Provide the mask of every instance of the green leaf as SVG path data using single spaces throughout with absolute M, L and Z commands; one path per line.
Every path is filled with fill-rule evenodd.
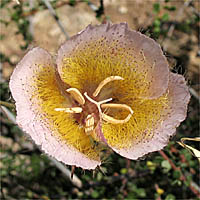
M 70 0 L 69 3 L 71 6 L 74 6 L 76 2 L 76 0 Z
M 160 27 L 155 27 L 153 30 L 154 33 L 160 33 Z
M 136 191 L 137 195 L 140 197 L 146 197 L 146 194 L 145 189 L 141 188 L 138 188 Z
M 158 14 L 160 11 L 160 4 L 158 3 L 154 3 L 153 5 L 153 9 L 154 13 Z
M 190 183 L 192 180 L 192 176 L 191 175 L 187 175 L 186 178 L 186 180 Z
M 174 180 L 171 184 L 172 186 L 176 185 L 181 186 L 182 184 L 183 183 L 179 180 Z
M 132 192 L 128 193 L 127 199 L 126 197 L 124 200 L 137 199 L 135 194 Z M 122 198 L 120 199 L 123 199 L 123 195 Z
M 102 180 L 103 176 L 104 175 L 100 172 L 98 172 L 97 175 L 97 180 L 100 181 Z
M 175 200 L 176 199 L 174 195 L 172 194 L 168 194 L 165 199 L 166 200 Z
M 164 21 L 168 21 L 169 20 L 169 16 L 168 13 L 164 13 L 166 14 L 163 14 L 162 19 Z
M 90 176 L 85 174 L 85 175 L 82 176 L 82 177 L 84 180 L 89 181 L 90 180 Z
M 122 168 L 120 171 L 121 174 L 126 174 L 127 173 L 127 169 L 126 168 Z
M 32 199 L 33 195 L 32 191 L 27 191 L 27 197 L 28 197 Z
M 155 25 L 153 26 L 160 27 L 161 24 L 160 19 L 155 19 L 153 23 Z
M 94 190 L 93 191 L 91 194 L 92 197 L 94 198 L 98 198 L 99 196 L 99 195 L 98 191 Z
M 132 191 L 136 191 L 137 190 L 137 186 L 135 184 L 129 183 L 128 184 L 129 190 Z
M 169 11 L 175 11 L 176 9 L 176 7 L 174 6 L 164 6 L 164 10 L 165 9 Z
M 0 8 L 4 8 L 5 6 L 11 2 L 11 0 L 2 0 L 0 3 Z
M 179 179 L 181 175 L 181 172 L 177 170 L 175 171 L 173 171 L 173 176 L 175 179 Z
M 2 40 L 6 37 L 5 36 L 4 34 L 0 34 L 0 40 Z
M 161 165 L 166 171 L 167 172 L 171 169 L 171 165 L 170 165 L 169 161 L 165 160 L 163 161 L 162 161 Z
M 149 168 L 152 172 L 155 171 L 157 165 L 155 165 L 157 164 L 150 161 L 147 161 L 146 166 L 147 164 L 148 170 Z

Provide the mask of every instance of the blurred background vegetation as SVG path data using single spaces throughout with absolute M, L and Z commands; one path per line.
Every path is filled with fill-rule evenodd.
M 200 71 L 200 52 L 198 48 L 200 7 L 199 0 L 90 0 L 0 0 L 0 7 L 0 71 L 1 117 L 1 134 L 0 138 L 1 150 L 0 172 L 1 180 L 1 199 L 59 199 L 63 200 L 68 199 L 158 199 L 172 200 L 179 199 L 200 199 L 200 188 L 199 184 L 200 178 L 198 160 L 187 150 L 178 145 L 176 141 L 183 137 L 195 137 L 199 136 L 200 97 L 199 83 Z M 119 22 L 128 22 L 130 28 L 137 30 L 155 39 L 162 47 L 173 71 L 184 75 L 188 82 L 192 96 L 189 106 L 187 118 L 177 130 L 177 134 L 163 151 L 153 153 L 137 161 L 131 161 L 121 157 L 115 153 L 111 153 L 101 167 L 93 172 L 76 168 L 73 180 L 69 179 L 68 171 L 63 170 L 61 166 L 43 154 L 21 130 L 13 122 L 11 113 L 16 114 L 8 85 L 9 78 L 15 66 L 28 50 L 35 46 L 43 47 L 55 55 L 60 45 L 70 36 L 75 34 L 91 23 L 98 24 L 106 21 Z M 194 147 L 199 148 L 198 143 L 190 143 Z M 63 169 L 72 170 L 69 166 Z M 50 3 L 53 9 L 48 8 Z

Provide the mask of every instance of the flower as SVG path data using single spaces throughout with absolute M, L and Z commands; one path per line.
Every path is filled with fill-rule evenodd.
M 129 29 L 126 23 L 114 24 L 107 23 L 95 26 L 90 25 L 84 30 L 73 37 L 60 47 L 55 62 L 53 57 L 45 50 L 38 47 L 34 48 L 28 52 L 14 70 L 10 80 L 10 89 L 16 102 L 17 116 L 17 123 L 41 148 L 47 154 L 68 165 L 73 165 L 87 169 L 94 169 L 101 164 L 101 156 L 102 145 L 109 147 L 119 154 L 130 159 L 136 159 L 150 152 L 159 150 L 166 146 L 170 137 L 175 133 L 177 126 L 185 119 L 190 95 L 183 76 L 170 72 L 167 61 L 161 50 L 160 46 L 153 40 L 138 32 Z

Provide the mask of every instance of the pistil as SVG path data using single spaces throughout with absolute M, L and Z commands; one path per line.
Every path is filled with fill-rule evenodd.
M 104 100 L 98 102 L 94 100 L 86 94 L 88 93 L 86 91 L 84 94 L 85 96 L 88 100 L 96 105 L 98 109 L 100 116 L 102 113 L 101 108 L 101 104 L 108 103 L 106 102 L 112 101 L 112 98 L 111 98 Z
M 110 98 L 100 101 L 96 101 L 85 92 L 83 96 L 80 91 L 78 89 L 74 88 L 70 88 L 66 90 L 80 106 L 81 107 L 63 108 L 55 108 L 55 111 L 61 111 L 74 114 L 76 113 L 83 113 L 82 115 L 84 117 L 86 116 L 84 124 L 85 128 L 85 133 L 88 135 L 92 134 L 95 129 L 95 125 L 100 124 L 104 121 L 109 123 L 116 124 L 120 124 L 128 122 L 133 114 L 133 112 L 132 108 L 125 104 L 107 103 L 113 100 L 114 99 Z M 125 119 L 116 119 L 113 117 L 106 114 L 105 115 L 105 111 L 108 109 L 119 109 L 124 110 L 129 112 L 129 113 Z M 93 97 L 97 97 L 98 95 L 101 91 L 104 86 L 110 82 L 116 80 L 123 80 L 123 78 L 119 76 L 110 76 L 101 82 L 93 94 Z M 94 112 L 89 109 L 91 113 L 86 114 L 88 112 L 87 108 L 91 106 L 91 103 L 95 105 L 98 109 L 98 113 Z M 104 112 L 101 110 L 104 109 Z M 83 112 L 87 111 L 84 113 Z M 99 120 L 97 121 L 94 120 Z

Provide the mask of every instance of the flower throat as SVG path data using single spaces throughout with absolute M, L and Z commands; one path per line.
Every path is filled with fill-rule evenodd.
M 90 135 L 94 132 L 98 125 L 102 126 L 101 125 L 103 121 L 108 123 L 117 124 L 121 124 L 125 123 L 129 121 L 133 113 L 133 112 L 132 108 L 125 104 L 109 103 L 114 99 L 110 98 L 100 101 L 98 101 L 98 96 L 102 90 L 103 87 L 107 84 L 112 81 L 119 80 L 124 80 L 122 77 L 118 76 L 110 76 L 101 82 L 93 93 L 90 97 L 86 91 L 83 95 L 82 95 L 80 91 L 76 88 L 70 88 L 66 90 L 72 97 L 76 103 L 75 102 L 76 106 L 67 108 L 55 108 L 55 111 L 59 111 L 64 112 L 71 113 L 81 127 L 84 127 L 86 135 Z M 106 114 L 108 110 L 109 109 L 120 109 L 128 111 L 129 113 L 125 119 L 117 119 L 113 117 Z

